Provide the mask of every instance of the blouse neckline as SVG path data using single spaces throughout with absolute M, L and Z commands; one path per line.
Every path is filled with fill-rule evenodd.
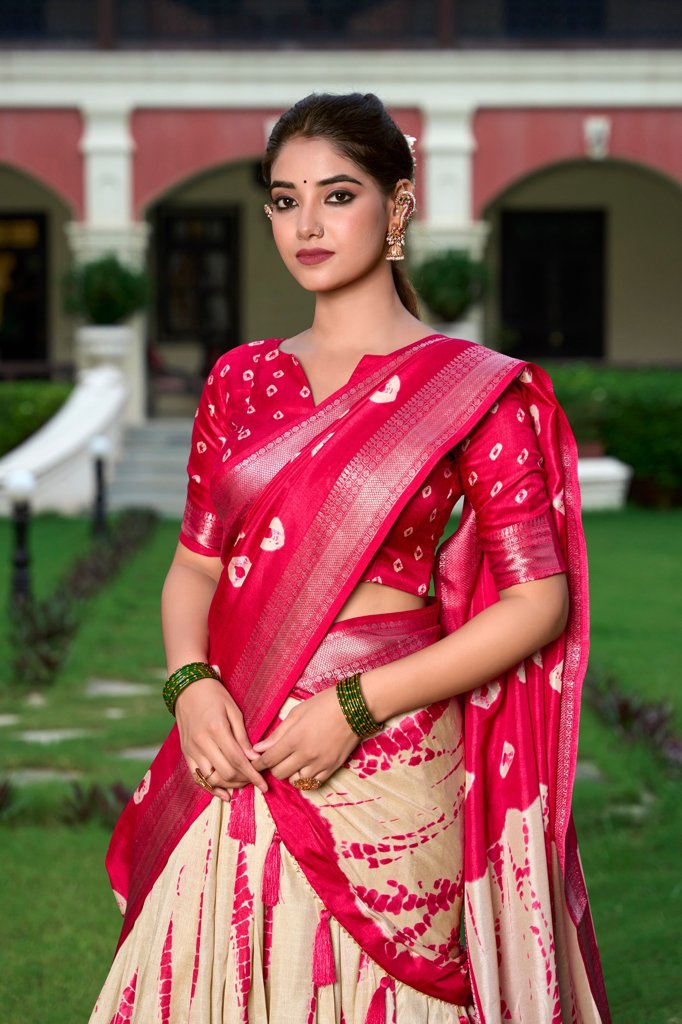
M 317 404 L 314 400 L 312 390 L 308 376 L 301 362 L 294 354 L 282 350 L 280 346 L 286 339 L 282 338 L 276 339 L 276 347 L 281 355 L 287 356 L 298 369 L 299 375 L 303 379 L 309 393 L 310 403 L 314 409 L 318 409 L 347 388 L 357 374 L 366 359 L 383 360 L 405 352 L 433 338 L 443 337 L 438 333 L 432 333 L 386 353 L 366 353 L 362 355 L 345 383 Z

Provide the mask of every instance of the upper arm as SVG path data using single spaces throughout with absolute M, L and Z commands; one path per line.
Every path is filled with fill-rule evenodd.
M 179 542 L 188 550 L 200 556 L 216 559 L 220 553 L 223 533 L 221 521 L 211 497 L 211 481 L 221 458 L 221 453 L 232 429 L 230 410 L 230 366 L 228 360 L 229 353 L 222 356 L 214 366 L 204 385 L 193 424 L 189 457 L 187 467 L 188 482 L 186 500 Z
M 201 573 L 211 578 L 217 583 L 222 571 L 222 563 L 220 557 L 203 555 L 190 549 L 180 541 L 176 548 L 170 567 L 185 567 Z
M 481 419 L 470 435 L 457 449 L 457 466 L 463 491 L 475 509 L 478 537 L 500 593 L 517 585 L 563 573 L 566 568 L 553 518 L 542 458 L 537 442 L 532 411 L 527 407 L 520 384 L 515 380 Z
M 566 575 L 562 572 L 512 585 L 499 590 L 500 601 L 519 598 L 527 602 L 531 617 L 535 620 L 542 619 L 547 621 L 550 634 L 548 639 L 552 639 L 560 634 L 566 626 L 569 612 L 569 593 Z

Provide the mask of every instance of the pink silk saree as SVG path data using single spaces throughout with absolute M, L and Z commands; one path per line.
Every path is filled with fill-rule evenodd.
M 462 440 L 517 375 L 526 389 L 547 476 L 554 521 L 568 569 L 572 614 L 563 636 L 501 677 L 461 698 L 425 709 L 438 719 L 447 705 L 463 709 L 466 794 L 464 801 L 464 911 L 468 957 L 454 940 L 449 951 L 425 957 L 387 933 L 369 907 L 370 897 L 348 879 L 331 830 L 311 796 L 269 775 L 266 802 L 283 842 L 330 913 L 390 976 L 453 1005 L 467 1005 L 472 992 L 481 1024 L 610 1020 L 570 811 L 576 757 L 580 688 L 587 657 L 587 581 L 573 438 L 543 371 L 468 342 L 433 336 L 394 354 L 392 359 L 248 452 L 226 470 L 221 485 L 239 495 L 239 482 L 268 464 L 267 480 L 251 505 L 235 500 L 231 521 L 225 524 L 224 569 L 209 615 L 210 657 L 242 711 L 251 742 L 266 735 L 399 512 L 439 459 Z M 112 885 L 125 916 L 119 946 L 125 939 L 169 856 L 211 798 L 192 781 L 174 727 L 115 828 L 106 862 Z M 443 630 L 450 632 L 498 597 L 477 540 L 474 512 L 465 506 L 461 527 L 438 553 L 435 577 Z M 253 787 L 246 787 L 233 797 L 229 834 L 249 842 L 253 815 Z M 389 739 L 380 734 L 358 745 L 352 759 L 384 758 L 390 771 Z

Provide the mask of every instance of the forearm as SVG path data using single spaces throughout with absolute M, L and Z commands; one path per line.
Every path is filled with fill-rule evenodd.
M 189 565 L 173 564 L 169 570 L 162 590 L 161 609 L 163 637 L 166 654 L 167 670 L 170 674 L 183 665 L 198 661 L 206 661 L 208 654 L 208 612 L 216 587 L 216 581 L 208 574 Z
M 512 588 L 496 603 L 475 616 L 454 633 L 415 653 L 362 674 L 361 688 L 371 714 L 379 721 L 470 690 L 491 680 L 559 635 L 565 624 L 568 604 L 565 576 L 561 575 Z

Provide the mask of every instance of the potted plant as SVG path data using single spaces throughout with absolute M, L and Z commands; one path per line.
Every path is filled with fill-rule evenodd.
M 146 307 L 149 289 L 147 272 L 124 263 L 115 253 L 108 253 L 86 262 L 76 264 L 66 274 L 63 281 L 63 296 L 65 310 L 82 318 L 86 322 L 76 331 L 76 339 L 81 355 L 94 362 L 121 362 L 130 346 L 131 330 L 126 322 L 137 312 Z
M 463 250 L 450 249 L 426 258 L 412 272 L 413 283 L 421 299 L 438 320 L 443 331 L 454 336 L 468 337 L 477 330 L 463 318 L 471 308 L 483 298 L 488 281 L 488 273 L 486 265 Z

